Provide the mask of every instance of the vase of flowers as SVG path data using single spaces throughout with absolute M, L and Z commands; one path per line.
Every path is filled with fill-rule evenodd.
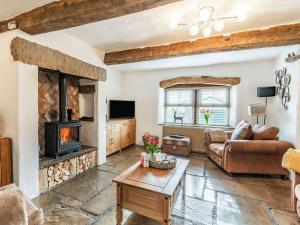
M 203 108 L 202 110 L 201 108 L 201 113 L 203 116 L 205 121 L 205 125 L 209 125 L 209 120 L 213 113 L 211 109 L 207 108 Z
M 147 150 L 148 150 L 152 161 L 155 161 L 155 156 L 158 151 L 159 139 L 157 136 L 146 135 L 145 137 L 145 141 L 147 146 Z

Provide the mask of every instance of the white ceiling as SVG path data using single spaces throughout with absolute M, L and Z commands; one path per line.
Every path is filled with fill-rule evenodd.
M 216 8 L 216 17 L 231 16 L 235 16 L 241 8 L 246 9 L 248 13 L 248 19 L 241 23 L 234 21 L 227 21 L 223 33 L 227 33 L 257 28 L 289 23 L 300 22 L 300 0 L 241 0 L 183 0 L 183 1 L 163 6 L 153 9 L 112 19 L 65 30 L 68 33 L 106 52 L 141 47 L 157 45 L 191 39 L 187 28 L 183 27 L 176 30 L 170 30 L 168 26 L 170 19 L 178 15 L 186 19 L 190 19 L 190 17 L 200 6 L 210 5 Z M 0 21 L 14 16 L 52 1 L 54 0 L 0 0 Z M 201 37 L 200 33 L 197 38 Z
M 248 17 L 246 21 L 242 23 L 231 21 L 226 22 L 224 32 L 222 33 L 227 33 L 257 28 L 289 23 L 300 22 L 300 0 L 287 0 L 283 1 L 277 0 L 210 0 L 184 0 L 184 1 L 167 5 L 146 11 L 78 27 L 64 30 L 66 32 L 106 52 L 133 48 L 157 45 L 191 39 L 187 28 L 181 28 L 174 31 L 168 28 L 169 21 L 176 15 L 180 15 L 185 18 L 189 17 L 195 9 L 205 5 L 210 5 L 216 8 L 216 16 L 219 17 L 236 15 L 240 8 L 245 8 L 248 13 Z M 188 56 L 118 65 L 111 66 L 121 71 L 153 70 L 158 69 L 166 69 L 184 67 L 197 67 L 225 63 L 274 59 L 289 47 L 277 47 L 275 48 L 267 48 L 208 54 Z M 6 19 L 47 3 L 53 0 L 0 0 L 0 20 Z
M 198 55 L 187 56 L 170 58 L 157 60 L 139 62 L 135 63 L 123 64 L 109 66 L 122 72 L 127 72 L 142 71 L 164 69 L 171 69 L 193 67 L 200 67 L 214 65 L 218 64 L 233 63 L 253 61 L 270 60 L 274 59 L 281 55 L 284 52 L 288 52 L 291 46 L 280 46 L 282 47 L 263 48 L 246 50 L 225 52 L 213 53 Z
M 168 26 L 170 20 L 176 15 L 180 15 L 188 19 L 193 12 L 201 6 L 210 5 L 216 7 L 216 17 L 232 16 L 236 16 L 241 8 L 245 8 L 248 14 L 248 19 L 240 24 L 234 20 L 225 22 L 225 28 L 223 33 L 227 33 L 289 23 L 300 22 L 300 0 L 247 0 L 184 0 L 184 1 L 166 5 L 153 9 L 125 16 L 65 30 L 68 33 L 77 37 L 106 52 L 140 47 L 157 45 L 186 40 L 191 38 L 187 29 L 183 27 L 176 30 L 170 30 Z M 198 37 L 202 37 L 200 33 Z
M 22 13 L 30 10 L 35 8 L 53 1 L 54 0 L 0 0 L 0 21 L 11 18 Z

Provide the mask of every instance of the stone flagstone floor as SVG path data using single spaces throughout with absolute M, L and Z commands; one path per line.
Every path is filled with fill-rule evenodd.
M 264 176 L 237 175 L 230 177 L 212 162 L 203 154 L 194 153 L 189 157 L 190 163 L 187 173 L 186 186 L 186 193 L 180 195 L 172 212 L 172 225 L 201 225 L 205 224 L 236 225 L 293 225 L 300 224 L 296 216 L 290 209 L 290 182 L 279 178 Z M 44 209 L 45 225 L 115 225 L 115 186 L 112 182 L 113 177 L 122 172 L 140 159 L 139 158 L 142 148 L 138 147 L 133 147 L 122 152 L 109 157 L 106 164 L 94 168 L 60 185 L 35 199 L 34 201 Z M 159 223 L 125 210 L 124 215 L 124 225 L 159 225 Z

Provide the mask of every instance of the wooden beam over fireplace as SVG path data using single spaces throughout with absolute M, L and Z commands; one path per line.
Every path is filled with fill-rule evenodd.
M 73 27 L 109 19 L 150 9 L 167 4 L 183 0 L 109 0 L 111 1 L 103 0 L 61 0 L 59 1 L 55 1 L 19 15 L 8 20 L 0 22 L 0 32 L 4 32 L 8 30 L 8 22 L 13 21 L 17 21 L 19 29 L 30 34 L 39 34 Z
M 300 23 L 295 24 L 285 25 L 272 27 L 264 30 L 259 29 L 255 30 L 234 33 L 229 36 L 222 36 L 222 35 L 205 38 L 201 38 L 194 41 L 185 41 L 164 45 L 149 47 L 132 49 L 128 50 L 106 53 L 105 56 L 104 62 L 109 65 L 138 62 L 149 60 L 154 60 L 171 57 L 208 53 L 229 51 L 249 49 L 266 47 L 283 46 L 285 45 L 300 44 Z

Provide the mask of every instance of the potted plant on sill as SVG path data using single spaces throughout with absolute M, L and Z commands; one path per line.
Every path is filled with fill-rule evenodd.
M 209 124 L 209 120 L 213 113 L 213 111 L 209 108 L 205 108 L 201 109 L 200 113 L 202 114 L 204 118 L 205 124 L 207 127 Z

